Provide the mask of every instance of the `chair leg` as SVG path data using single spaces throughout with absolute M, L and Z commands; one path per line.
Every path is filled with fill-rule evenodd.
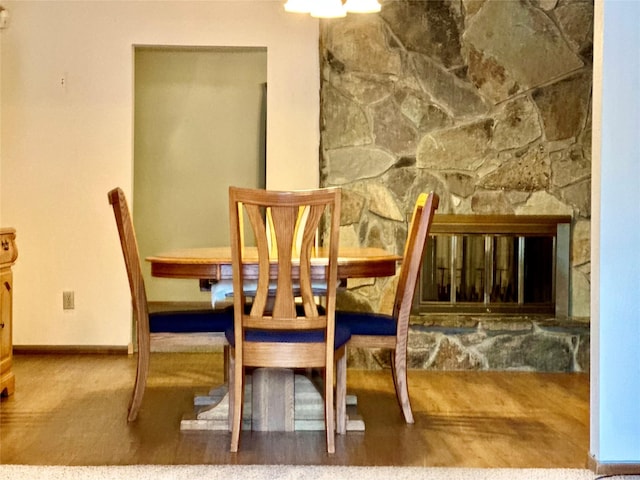
M 229 379 L 229 374 L 230 370 L 229 363 L 230 362 L 229 357 L 230 355 L 229 350 L 230 348 L 228 344 L 225 344 L 223 348 L 223 379 L 228 385 Z
M 324 384 L 325 388 L 325 396 L 324 400 L 325 404 L 325 424 L 326 436 L 327 452 L 331 454 L 335 453 L 335 435 L 334 412 L 334 373 L 333 375 L 334 368 L 334 364 L 325 366 Z
M 146 385 L 149 367 L 149 359 L 150 353 L 149 338 L 141 338 L 141 334 L 138 333 L 137 371 L 133 390 L 129 405 L 127 421 L 131 422 L 136 420 L 143 398 Z
M 406 423 L 413 424 L 414 420 L 408 391 L 407 370 L 407 365 L 406 350 L 396 349 L 391 353 L 392 357 L 392 371 L 397 400 L 405 418 Z
M 347 380 L 347 356 L 344 348 L 343 348 L 337 361 L 336 394 L 336 433 L 341 435 L 346 433 L 346 425 L 347 421 L 346 410 L 346 392 L 347 388 L 346 386 Z
M 234 400 L 234 374 L 235 362 L 232 347 L 229 346 L 225 353 L 226 353 L 225 361 L 225 380 L 227 385 L 228 407 L 228 428 L 229 432 L 233 432 L 233 422 Z
M 235 349 L 231 349 L 230 363 L 233 363 L 233 372 L 230 376 L 230 380 L 232 384 L 229 389 L 230 401 L 230 408 L 232 416 L 231 439 L 230 452 L 237 452 L 239 447 L 240 434 L 242 425 L 242 414 L 244 399 L 244 367 L 241 359 L 235 358 Z

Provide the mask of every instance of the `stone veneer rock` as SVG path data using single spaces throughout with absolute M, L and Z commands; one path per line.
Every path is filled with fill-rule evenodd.
M 472 328 L 450 330 L 447 325 L 420 326 L 421 318 L 414 317 L 411 337 L 413 366 L 436 368 L 519 368 L 569 371 L 588 370 L 589 264 L 590 215 L 593 0 L 383 0 L 381 13 L 321 21 L 321 185 L 343 187 L 342 243 L 382 247 L 402 253 L 410 213 L 419 192 L 433 190 L 441 196 L 439 212 L 467 214 L 568 214 L 572 216 L 571 294 L 570 307 L 571 317 L 560 330 L 546 326 L 548 322 L 499 319 L 480 321 Z M 395 283 L 393 278 L 355 282 L 339 297 L 339 307 L 389 312 Z M 515 327 L 523 323 L 530 325 L 522 331 Z M 547 361 L 546 351 L 556 352 Z M 503 327 L 511 333 L 496 334 Z
M 590 372 L 589 357 L 590 339 L 588 322 L 565 321 L 539 316 L 492 318 L 488 316 L 439 316 L 428 315 L 414 317 L 409 336 L 409 347 L 408 366 L 412 369 L 457 370 L 504 370 L 558 372 Z M 371 369 L 390 368 L 390 352 L 380 349 L 349 349 L 348 363 L 350 367 Z

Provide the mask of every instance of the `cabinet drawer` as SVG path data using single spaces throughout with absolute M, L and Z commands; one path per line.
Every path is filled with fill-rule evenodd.
M 17 249 L 15 243 L 15 230 L 11 229 L 0 229 L 0 265 L 10 264 L 14 263 L 17 257 Z

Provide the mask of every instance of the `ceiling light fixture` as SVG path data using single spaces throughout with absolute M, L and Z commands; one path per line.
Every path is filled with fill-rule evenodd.
M 318 18 L 334 18 L 345 17 L 347 13 L 342 3 L 342 0 L 313 0 L 311 3 L 310 16 Z
M 293 13 L 307 13 L 316 18 L 337 18 L 346 16 L 347 13 L 373 13 L 381 11 L 381 6 L 378 0 L 347 0 L 344 5 L 341 0 L 287 0 L 284 6 L 285 11 Z
M 292 13 L 310 13 L 311 4 L 311 0 L 288 0 L 284 6 L 285 11 Z
M 344 7 L 347 12 L 352 13 L 375 13 L 381 11 L 381 6 L 378 0 L 346 0 Z

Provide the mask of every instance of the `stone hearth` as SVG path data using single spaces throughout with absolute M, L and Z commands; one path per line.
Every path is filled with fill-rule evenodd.
M 498 318 L 487 316 L 452 316 L 423 315 L 412 317 L 408 351 L 409 368 L 416 369 L 451 370 L 508 370 L 554 372 L 588 372 L 590 340 L 588 322 L 571 321 L 541 316 L 524 316 L 520 317 L 504 316 Z M 348 360 L 350 368 L 378 369 L 390 367 L 389 351 L 350 349 Z

